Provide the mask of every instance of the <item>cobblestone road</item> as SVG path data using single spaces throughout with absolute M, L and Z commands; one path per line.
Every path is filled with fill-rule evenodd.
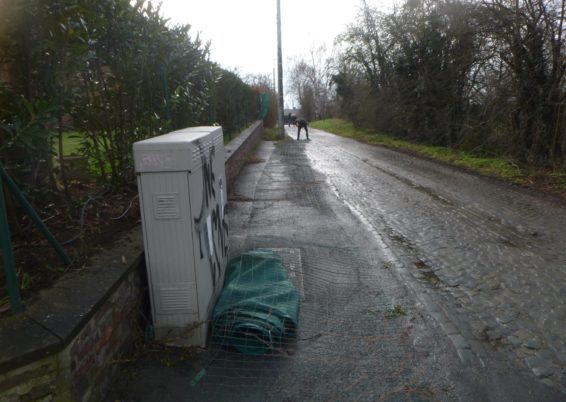
M 566 391 L 566 208 L 521 189 L 424 160 L 377 147 L 372 147 L 312 129 L 311 140 L 306 147 L 306 152 L 315 168 L 324 174 L 335 193 L 371 230 L 387 252 L 387 257 L 413 289 L 420 301 L 441 326 L 454 345 L 461 360 L 467 364 L 485 367 L 504 360 L 514 370 L 528 370 L 546 385 Z

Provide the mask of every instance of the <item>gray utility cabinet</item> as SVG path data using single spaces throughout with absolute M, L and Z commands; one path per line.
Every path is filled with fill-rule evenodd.
M 137 175 L 145 248 L 145 253 L 154 329 L 157 339 L 169 344 L 206 346 L 207 335 L 211 313 L 223 283 L 228 251 L 228 228 L 226 214 L 227 194 L 224 162 L 225 156 L 222 127 L 193 127 L 137 142 L 133 146 L 135 168 Z

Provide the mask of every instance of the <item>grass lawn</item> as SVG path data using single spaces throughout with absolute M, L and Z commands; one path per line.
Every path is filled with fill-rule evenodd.
M 81 145 L 82 137 L 80 133 L 76 132 L 64 132 L 63 135 L 63 155 L 79 155 L 79 149 Z M 56 137 L 54 143 L 53 147 L 53 151 L 58 155 L 59 147 L 59 142 L 58 137 Z
M 490 158 L 474 155 L 467 152 L 452 149 L 444 147 L 430 146 L 414 143 L 396 138 L 385 134 L 365 129 L 359 129 L 354 127 L 352 123 L 346 121 L 341 119 L 330 119 L 312 122 L 310 126 L 320 129 L 342 136 L 354 139 L 368 144 L 385 146 L 391 148 L 408 151 L 434 159 L 469 169 L 487 175 L 501 177 L 516 182 L 523 183 L 525 178 L 525 174 L 520 168 L 501 158 Z

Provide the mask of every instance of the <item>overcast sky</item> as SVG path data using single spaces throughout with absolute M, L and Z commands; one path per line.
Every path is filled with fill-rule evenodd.
M 271 77 L 276 66 L 277 48 L 276 11 L 276 0 L 162 0 L 161 13 L 173 23 L 190 24 L 192 34 L 200 33 L 202 39 L 211 41 L 211 59 L 227 69 L 236 70 L 243 76 L 250 74 L 269 74 Z M 331 50 L 334 38 L 343 31 L 347 24 L 353 22 L 361 3 L 360 0 L 281 0 L 282 37 L 284 73 L 289 60 L 308 54 L 309 50 L 326 43 L 328 50 Z M 392 0 L 367 0 L 367 4 L 376 5 L 385 11 Z

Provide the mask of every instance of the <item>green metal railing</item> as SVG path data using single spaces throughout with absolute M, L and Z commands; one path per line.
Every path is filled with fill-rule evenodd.
M 72 261 L 61 245 L 51 233 L 45 224 L 25 197 L 15 183 L 0 164 L 0 246 L 3 254 L 5 275 L 11 309 L 15 313 L 23 312 L 23 306 L 20 293 L 12 247 L 10 230 L 8 222 L 7 212 L 4 195 L 4 184 L 11 193 L 12 193 L 16 200 L 36 226 L 59 255 L 67 266 L 71 264 Z

